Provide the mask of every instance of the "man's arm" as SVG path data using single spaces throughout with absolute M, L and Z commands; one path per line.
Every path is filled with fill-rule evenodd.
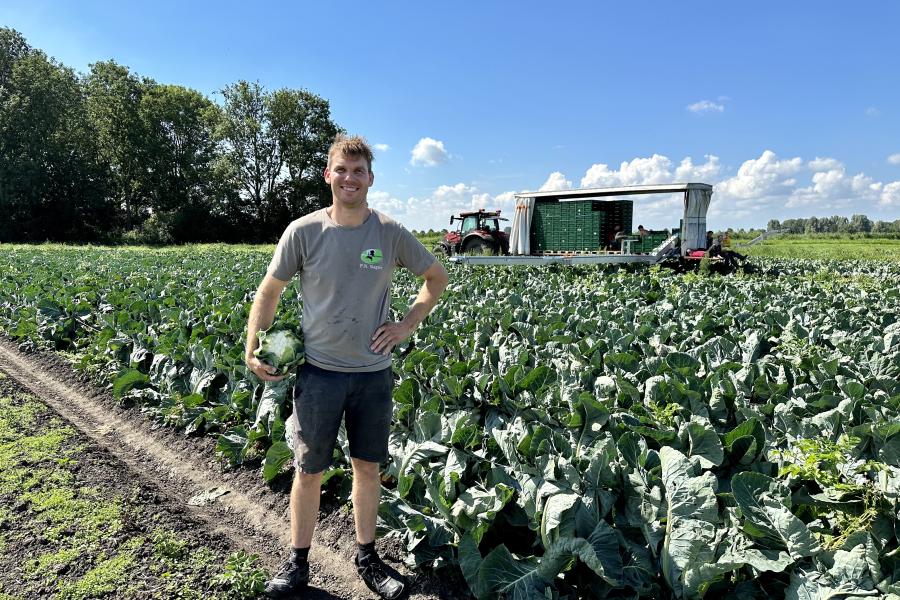
M 401 322 L 387 322 L 377 328 L 372 337 L 371 351 L 388 355 L 396 345 L 408 337 L 433 309 L 448 283 L 449 279 L 448 273 L 440 262 L 435 260 L 422 276 L 425 280 L 407 314 Z
M 265 381 L 279 381 L 285 377 L 276 377 L 268 374 L 275 371 L 274 367 L 263 362 L 253 355 L 258 345 L 257 331 L 268 329 L 273 321 L 281 294 L 288 282 L 280 280 L 267 273 L 258 288 L 249 315 L 245 351 L 245 362 L 252 372 Z

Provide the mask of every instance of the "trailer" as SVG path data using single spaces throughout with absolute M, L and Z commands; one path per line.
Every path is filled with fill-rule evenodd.
M 629 186 L 553 191 L 524 192 L 516 195 L 516 208 L 509 238 L 509 255 L 499 256 L 460 255 L 449 258 L 453 262 L 470 265 L 625 264 L 629 263 L 654 264 L 670 259 L 682 259 L 691 252 L 706 249 L 706 217 L 713 190 L 711 185 L 703 183 L 677 183 L 669 184 Z M 630 196 L 668 193 L 683 194 L 683 212 L 680 227 L 658 240 L 658 244 L 651 248 L 637 247 L 642 238 L 631 236 Z M 619 228 L 615 239 L 610 239 L 609 234 Z M 615 249 L 610 249 L 610 243 L 615 244 Z

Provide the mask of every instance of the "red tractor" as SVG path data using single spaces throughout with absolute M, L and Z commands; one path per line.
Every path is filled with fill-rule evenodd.
M 461 253 L 486 254 L 508 254 L 509 244 L 509 237 L 507 232 L 500 229 L 500 221 L 508 221 L 500 216 L 500 211 L 486 211 L 480 208 L 478 211 L 464 212 L 457 216 L 451 216 L 450 222 L 451 228 L 454 222 L 460 223 L 456 230 L 448 232 L 437 246 L 432 250 L 435 254 L 442 253 L 448 256 Z

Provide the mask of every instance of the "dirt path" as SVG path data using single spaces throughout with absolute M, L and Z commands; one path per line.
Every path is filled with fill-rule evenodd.
M 137 410 L 120 408 L 110 396 L 87 383 L 61 358 L 47 354 L 25 356 L 18 352 L 12 344 L 4 340 L 0 344 L 0 369 L 46 404 L 94 442 L 162 489 L 166 495 L 193 517 L 206 523 L 209 531 L 233 541 L 236 547 L 260 555 L 263 566 L 273 571 L 284 557 L 284 549 L 289 542 L 287 524 L 287 494 L 273 491 L 263 484 L 258 474 L 245 469 L 232 472 L 223 471 L 220 461 L 215 457 L 212 438 L 190 438 L 147 421 Z M 306 593 L 303 598 L 365 599 L 374 597 L 358 579 L 351 559 L 355 548 L 352 532 L 352 521 L 347 511 L 339 509 L 321 517 L 311 553 L 312 572 L 311 585 L 319 590 Z M 414 589 L 413 600 L 465 597 L 465 592 L 443 589 L 440 583 L 430 578 L 419 582 Z M 387 561 L 398 558 L 389 546 L 380 545 Z

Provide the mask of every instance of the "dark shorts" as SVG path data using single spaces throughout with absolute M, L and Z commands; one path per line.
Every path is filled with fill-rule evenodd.
M 320 473 L 331 465 L 342 419 L 344 419 L 351 457 L 369 462 L 382 463 L 388 460 L 388 439 L 392 415 L 392 399 L 393 377 L 391 368 L 373 372 L 341 372 L 325 370 L 306 363 L 300 367 L 293 392 L 294 414 L 291 418 L 294 436 L 295 467 L 305 473 Z

